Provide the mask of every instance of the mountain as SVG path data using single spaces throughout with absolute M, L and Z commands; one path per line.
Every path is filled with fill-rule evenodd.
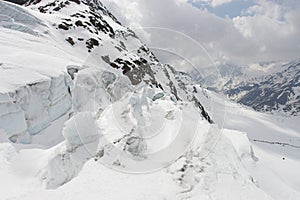
M 9 108 L 2 115 L 2 129 L 12 141 L 18 141 L 21 135 L 26 141 L 30 135 L 36 134 L 41 131 L 53 121 L 70 110 L 71 105 L 73 112 L 82 111 L 82 107 L 86 107 L 91 98 L 76 91 L 92 85 L 87 85 L 91 78 L 86 76 L 85 71 L 89 70 L 88 62 L 93 59 L 97 59 L 97 72 L 91 72 L 90 76 L 108 73 L 115 79 L 120 76 L 119 80 L 110 84 L 119 85 L 121 88 L 113 88 L 122 94 L 112 94 L 117 91 L 105 91 L 105 98 L 112 102 L 118 100 L 128 90 L 133 90 L 137 87 L 145 84 L 153 88 L 160 88 L 162 92 L 170 94 L 177 101 L 185 100 L 194 102 L 202 116 L 210 122 L 212 121 L 201 104 L 194 96 L 191 86 L 191 82 L 188 76 L 176 71 L 173 67 L 160 63 L 152 52 L 138 38 L 130 29 L 123 27 L 117 19 L 98 1 L 31 1 L 26 4 L 28 8 L 24 9 L 14 5 L 2 2 L 0 10 L 2 18 L 1 25 L 3 29 L 2 38 L 6 40 L 10 31 L 17 31 L 18 35 L 22 35 L 12 42 L 21 47 L 15 51 L 19 53 L 28 55 L 22 57 L 23 61 L 13 61 L 9 52 L 13 51 L 10 45 L 3 49 L 2 69 L 2 76 L 9 77 L 15 70 L 15 76 L 24 74 L 28 67 L 34 68 L 35 75 L 28 70 L 28 76 L 21 77 L 12 84 L 11 78 L 2 79 L 1 85 L 9 84 L 11 89 L 4 88 L 1 93 L 2 99 L 2 104 Z M 18 121 L 19 127 L 9 127 L 6 122 L 12 119 Z M 23 43 L 29 43 L 32 54 L 28 54 L 27 48 Z M 102 84 L 94 82 L 96 90 L 102 88 Z M 45 49 L 47 56 L 41 54 L 40 49 Z M 127 85 L 122 85 L 121 81 L 125 81 Z M 75 84 L 74 91 L 70 88 Z M 57 63 L 50 63 L 50 59 Z M 107 84 L 104 89 L 109 89 Z M 100 104 L 105 108 L 105 103 Z M 123 91 L 121 87 L 127 87 Z M 95 101 L 102 101 L 102 98 Z
M 281 70 L 266 76 L 263 76 L 243 82 L 238 85 L 234 88 L 225 91 L 225 93 L 229 98 L 234 100 L 242 104 L 253 108 L 258 111 L 267 112 L 278 112 L 287 113 L 291 115 L 299 115 L 300 111 L 300 61 L 296 60 L 284 65 L 283 65 Z
M 270 172 L 266 167 L 267 159 L 262 163 L 255 153 L 256 149 L 263 158 L 271 155 L 251 143 L 244 132 L 251 129 L 231 130 L 223 127 L 226 114 L 225 103 L 195 83 L 187 73 L 178 71 L 170 65 L 161 63 L 151 51 L 130 28 L 124 27 L 99 0 L 30 0 L 22 6 L 2 1 L 0 3 L 0 143 L 0 192 L 3 199 L 88 199 L 218 199 L 226 197 L 230 199 L 279 199 L 286 198 L 292 193 L 296 199 L 300 196 L 296 189 L 300 185 L 288 173 L 277 170 Z M 279 184 L 285 190 L 278 195 L 273 184 Z M 288 159 L 283 165 L 280 157 L 280 166 L 293 164 L 296 169 L 298 165 Z M 276 176 L 272 174 L 287 174 L 288 183 L 282 180 L 284 176 Z M 245 110 L 256 118 L 264 116 Z M 268 185 L 264 179 L 271 180 L 272 186 Z M 255 178 L 262 180 L 262 186 Z M 239 108 L 235 104 L 234 113 Z M 268 134 L 265 138 L 254 139 L 270 139 Z M 297 139 L 295 143 L 289 145 L 297 146 Z
M 264 112 L 279 112 L 288 115 L 299 115 L 300 106 L 299 83 L 300 64 L 299 59 L 288 62 L 268 62 L 250 65 L 240 66 L 227 64 L 218 66 L 219 74 L 213 74 L 208 77 L 203 78 L 201 77 L 196 77 L 193 72 L 191 73 L 194 80 L 204 85 L 210 90 L 225 94 L 230 99 L 244 105 L 251 107 L 257 111 Z
M 134 159 L 141 159 L 147 155 L 147 160 L 158 162 L 155 166 L 143 165 L 140 170 L 150 167 L 155 168 L 175 160 L 185 150 L 196 133 L 200 136 L 205 132 L 197 132 L 198 122 L 213 124 L 212 120 L 199 100 L 195 96 L 196 92 L 190 76 L 186 73 L 177 71 L 171 66 L 160 62 L 144 43 L 142 43 L 133 31 L 123 26 L 105 7 L 100 1 L 93 0 L 70 1 L 66 0 L 47 1 L 28 1 L 23 8 L 12 3 L 0 2 L 1 23 L 1 78 L 0 85 L 1 127 L 0 131 L 2 140 L 17 143 L 29 144 L 41 138 L 36 144 L 46 143 L 48 147 L 54 148 L 57 143 L 52 141 L 65 141 L 56 147 L 59 152 L 50 157 L 46 168 L 39 173 L 47 188 L 55 188 L 69 181 L 77 175 L 87 160 L 96 157 L 112 167 L 132 166 L 131 162 L 121 161 L 113 157 L 116 150 L 127 153 Z M 166 156 L 162 153 L 152 155 L 152 151 L 176 140 L 179 146 L 167 151 L 169 159 L 158 161 Z M 69 119 L 60 130 L 51 135 L 43 133 L 53 131 L 54 123 L 67 115 Z M 115 116 L 110 123 L 106 124 L 110 116 Z M 90 144 L 93 149 L 85 150 Z M 151 139 L 159 133 L 160 137 Z M 122 162 L 118 166 L 115 162 Z M 137 162 L 134 167 L 139 166 Z M 201 140 L 205 139 L 204 135 Z

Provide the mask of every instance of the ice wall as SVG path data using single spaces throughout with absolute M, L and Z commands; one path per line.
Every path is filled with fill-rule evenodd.
M 72 83 L 68 74 L 63 73 L 58 76 L 46 78 L 37 82 L 27 84 L 9 92 L 0 92 L 0 132 L 4 132 L 9 139 L 14 142 L 29 143 L 30 141 L 30 135 L 38 134 L 42 130 L 51 124 L 51 122 L 55 120 L 69 111 L 71 107 L 71 103 L 70 84 Z

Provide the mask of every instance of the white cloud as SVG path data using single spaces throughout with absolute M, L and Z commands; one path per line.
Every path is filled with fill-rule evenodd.
M 261 54 L 258 58 L 268 60 L 273 59 L 291 59 L 296 57 L 300 57 L 299 50 L 300 39 L 298 35 L 300 30 L 299 18 L 300 14 L 300 9 L 299 5 L 291 8 L 291 5 L 281 5 L 275 2 L 271 1 L 259 1 L 258 4 L 253 6 L 249 8 L 244 12 L 244 16 L 240 16 L 233 18 L 233 23 L 235 27 L 239 30 L 242 35 L 258 45 L 260 47 L 257 51 Z
M 189 4 L 184 0 L 134 0 L 104 0 L 104 2 L 121 21 L 130 26 L 135 28 L 148 27 L 160 27 L 175 30 L 186 34 L 188 38 L 176 32 L 171 32 L 164 29 L 158 29 L 150 28 L 143 30 L 150 34 L 150 40 L 146 40 L 149 46 L 159 47 L 163 49 L 167 49 L 183 57 L 187 58 L 190 63 L 197 66 L 204 66 L 212 64 L 210 57 L 215 61 L 221 62 L 224 61 L 239 64 L 245 64 L 263 61 L 292 59 L 300 56 L 300 40 L 299 36 L 300 26 L 300 10 L 299 1 L 295 0 L 288 0 L 284 3 L 279 4 L 273 1 L 265 1 L 259 0 L 252 6 L 244 11 L 242 15 L 232 19 L 228 18 L 221 18 L 204 9 L 197 9 Z M 162 59 L 169 62 L 177 62 L 173 55 L 156 51 Z M 229 2 L 229 0 L 215 1 L 214 5 Z M 213 0 L 203 0 L 212 4 Z
M 228 3 L 229 3 L 233 0 L 212 0 L 211 3 L 212 6 L 215 7 Z
M 209 5 L 213 7 L 218 7 L 218 6 L 232 2 L 232 0 L 191 0 L 191 2 L 196 3 L 204 4 Z

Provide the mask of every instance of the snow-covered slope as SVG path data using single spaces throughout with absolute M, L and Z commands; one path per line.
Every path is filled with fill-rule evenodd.
M 4 199 L 37 199 L 41 197 L 48 199 L 96 199 L 100 197 L 104 199 L 117 199 L 121 197 L 127 199 L 213 199 L 223 199 L 224 197 L 232 199 L 289 199 L 296 200 L 300 197 L 299 188 L 298 169 L 300 165 L 298 149 L 290 146 L 260 142 L 258 140 L 285 142 L 285 139 L 294 145 L 299 145 L 299 134 L 297 124 L 293 122 L 299 118 L 289 119 L 259 113 L 226 101 L 212 93 L 208 92 L 209 99 L 200 93 L 196 96 L 204 102 L 212 100 L 227 107 L 227 116 L 224 121 L 222 110 L 216 113 L 216 122 L 224 125 L 224 129 L 217 138 L 218 128 L 202 120 L 198 121 L 201 128 L 196 133 L 201 136 L 194 140 L 193 145 L 178 159 L 174 163 L 163 169 L 148 173 L 139 174 L 131 173 L 133 169 L 129 161 L 133 154 L 146 152 L 145 143 L 127 143 L 129 137 L 124 137 L 120 143 L 112 148 L 101 148 L 111 140 L 110 147 L 116 139 L 122 137 L 122 132 L 116 131 L 120 128 L 117 122 L 109 118 L 114 118 L 110 111 L 114 108 L 126 108 L 130 110 L 122 120 L 135 115 L 129 114 L 135 110 L 132 105 L 128 106 L 127 99 L 137 98 L 137 94 L 132 94 L 103 111 L 101 115 L 94 117 L 89 113 L 82 113 L 67 123 L 64 130 L 66 141 L 52 148 L 43 150 L 16 145 L 1 143 L 1 172 L 5 182 L 1 188 L 1 194 Z M 175 105 L 165 99 L 159 99 L 152 102 L 148 97 L 149 111 L 157 118 L 157 106 L 176 109 Z M 165 120 L 171 125 L 178 122 L 178 111 L 175 111 L 172 119 L 169 114 Z M 56 188 L 57 184 L 66 183 L 55 190 L 45 190 L 42 182 L 49 188 Z M 144 164 L 144 159 L 140 154 L 134 162 Z M 273 125 L 278 124 L 278 120 L 288 120 L 281 123 L 279 128 Z M 143 105 L 143 112 L 146 120 L 147 107 Z M 76 123 L 79 135 L 73 134 Z M 124 146 L 126 150 L 123 154 L 118 154 Z M 244 131 L 252 139 L 250 143 Z M 233 127 L 240 131 L 229 130 Z M 147 145 L 163 144 L 159 142 Z M 95 154 L 95 159 L 89 159 Z M 167 106 L 161 102 L 165 102 L 170 106 Z M 189 109 L 184 105 L 182 109 Z M 100 160 L 106 156 L 107 160 Z M 81 146 L 81 142 L 87 143 Z
M 209 100 L 214 102 L 215 107 L 222 107 L 221 105 L 225 106 L 226 109 L 214 109 L 214 107 L 205 107 L 210 114 L 214 112 L 214 119 L 217 124 L 221 124 L 223 128 L 232 130 L 224 134 L 230 137 L 233 144 L 239 144 L 244 143 L 245 140 L 241 138 L 241 134 L 237 134 L 234 130 L 239 131 L 247 135 L 251 142 L 254 153 L 258 160 L 254 165 L 247 161 L 247 156 L 245 157 L 241 154 L 241 159 L 244 165 L 256 181 L 259 186 L 274 199 L 296 199 L 300 198 L 299 188 L 300 188 L 299 176 L 300 158 L 299 152 L 300 144 L 300 135 L 299 116 L 293 116 L 287 117 L 275 114 L 271 115 L 270 114 L 257 112 L 244 106 L 228 101 L 225 97 L 210 91 L 206 91 Z M 196 95 L 204 105 L 209 105 L 204 101 L 207 101 L 205 96 L 201 95 Z M 245 147 L 239 146 L 233 145 L 241 150 Z
M 122 89 L 127 84 L 131 91 L 136 90 L 135 86 L 146 84 L 173 95 L 176 100 L 194 101 L 203 117 L 212 122 L 200 103 L 193 96 L 192 91 L 185 89 L 190 82 L 189 77 L 181 75 L 170 66 L 160 63 L 147 47 L 137 37 L 130 29 L 123 27 L 111 13 L 98 1 L 35 1 L 30 3 L 27 8 L 0 1 L 1 24 L 1 95 L 1 132 L 13 141 L 30 142 L 30 136 L 38 133 L 45 128 L 54 120 L 68 112 L 72 103 L 73 111 L 77 112 L 85 109 L 91 101 L 90 96 L 84 96 L 82 92 L 94 89 L 94 92 L 88 91 L 92 95 L 97 91 L 100 97 L 92 102 L 100 104 L 104 107 L 110 103 L 119 99 L 127 91 Z M 107 83 L 116 86 L 111 89 Z M 110 77 L 115 80 L 103 80 Z M 187 79 L 183 85 L 181 79 Z M 9 121 L 19 126 L 10 125 Z M 74 101 L 70 100 L 72 95 Z M 106 105 L 103 100 L 107 100 Z
M 132 94 L 104 110 L 102 114 L 97 117 L 93 117 L 90 112 L 81 112 L 67 122 L 63 132 L 66 141 L 50 149 L 43 150 L 8 144 L 1 144 L 2 170 L 3 176 L 13 180 L 5 186 L 6 191 L 2 193 L 4 199 L 14 198 L 19 199 L 36 199 L 42 196 L 46 199 L 80 199 L 84 198 L 95 199 L 101 198 L 106 199 L 117 199 L 121 197 L 127 199 L 200 199 L 221 198 L 225 196 L 231 199 L 271 199 L 258 185 L 250 173 L 246 171 L 241 160 L 241 156 L 253 166 L 257 161 L 247 137 L 236 131 L 224 130 L 222 135 L 218 134 L 218 128 L 204 120 L 197 119 L 197 114 L 192 104 L 178 105 L 164 97 L 153 101 L 148 97 L 146 97 L 149 104 L 149 111 L 146 106 L 142 107 L 144 116 L 138 121 L 129 120 L 128 117 L 137 117 L 135 104 L 128 106 L 128 100 L 137 99 L 136 94 Z M 147 116 L 160 119 L 148 129 L 159 127 L 162 120 L 166 122 L 163 130 L 147 140 L 139 140 L 138 136 L 126 135 L 120 131 L 120 124 L 117 119 L 111 121 L 113 108 L 121 108 L 116 110 L 125 114 L 117 116 L 126 121 L 136 122 L 137 129 L 143 129 L 143 123 Z M 177 134 L 177 127 L 181 120 L 181 116 L 191 117 L 184 124 L 183 134 L 179 134 L 179 140 L 173 139 Z M 193 141 L 192 145 L 181 151 L 180 147 L 185 147 L 184 141 L 194 135 L 186 134 L 194 132 L 196 137 Z M 174 109 L 173 114 L 166 115 L 160 109 L 170 110 Z M 168 148 L 170 152 L 164 152 L 164 145 L 172 144 Z M 131 123 L 125 123 L 123 128 L 131 128 Z M 174 150 L 182 153 L 178 159 Z M 47 187 L 56 190 L 45 190 L 42 183 Z M 193 130 L 193 124 L 198 125 L 199 129 Z M 123 109 L 129 109 L 128 113 L 124 113 Z M 150 133 L 144 128 L 144 134 Z M 34 159 L 36 164 L 32 165 Z M 181 115 L 182 110 L 185 114 Z M 58 188 L 61 184 L 65 184 Z
M 0 111 L 0 139 L 5 142 L 0 143 L 0 191 L 2 199 L 121 199 L 250 199 L 277 199 L 272 187 L 265 182 L 261 186 L 257 179 L 266 177 L 255 174 L 255 169 L 262 173 L 266 166 L 255 168 L 260 158 L 256 157 L 255 150 L 244 133 L 222 128 L 222 120 L 225 116 L 222 102 L 212 109 L 209 105 L 216 106 L 203 89 L 195 85 L 188 74 L 177 71 L 171 66 L 160 63 L 148 47 L 139 40 L 135 33 L 125 27 L 97 0 L 32 0 L 24 7 L 0 1 L 0 44 L 1 48 Z M 295 191 L 295 200 L 299 197 L 297 189 L 292 190 L 289 184 L 295 187 L 299 186 L 297 180 L 287 179 L 287 184 L 279 182 L 275 177 L 274 182 L 285 187 L 285 191 Z M 286 192 L 278 198 L 286 197 Z M 297 159 L 293 164 L 298 167 Z

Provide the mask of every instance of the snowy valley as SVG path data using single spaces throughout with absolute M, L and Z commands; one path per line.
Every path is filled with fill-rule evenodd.
M 262 112 L 275 113 L 288 116 L 292 115 L 296 116 L 299 115 L 300 103 L 300 99 L 299 88 L 300 84 L 299 79 L 299 73 L 300 66 L 299 59 L 288 62 L 270 62 L 240 66 L 227 64 L 218 66 L 220 73 L 219 75 L 212 74 L 212 75 L 204 78 L 196 76 L 198 75 L 197 71 L 192 71 L 193 79 L 213 91 L 224 94 L 230 99 L 246 106 L 253 108 L 254 110 Z
M 162 63 L 129 27 L 125 27 L 99 0 L 30 0 L 19 5 L 0 0 L 0 176 L 0 199 L 10 200 L 63 199 L 173 199 L 271 199 L 278 200 L 287 199 L 296 200 L 300 198 L 300 168 L 299 81 L 299 62 L 290 63 L 284 71 L 276 70 L 262 78 L 257 78 L 253 84 L 250 76 L 248 82 L 233 84 L 224 92 L 238 102 L 262 111 L 261 98 L 265 100 L 265 96 L 253 96 L 252 91 L 256 87 L 280 89 L 271 92 L 277 101 L 270 103 L 270 107 L 287 111 L 288 116 L 277 113 L 260 112 L 228 100 L 220 91 L 216 92 L 216 88 L 204 88 L 202 83 L 195 82 L 195 77 L 185 72 L 177 71 L 175 66 Z M 206 83 L 216 83 L 215 77 L 207 77 Z M 263 93 L 269 96 L 263 88 Z M 249 96 L 256 98 L 249 100 Z

